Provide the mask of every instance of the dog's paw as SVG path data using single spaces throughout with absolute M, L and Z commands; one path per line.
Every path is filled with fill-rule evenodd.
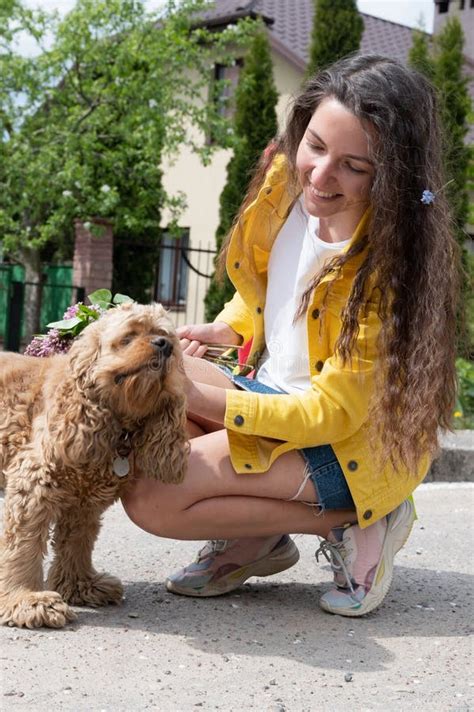
M 47 627 L 56 628 L 62 628 L 68 623 L 76 619 L 76 615 L 59 594 L 53 591 L 43 591 L 39 592 L 20 592 L 7 598 L 0 603 L 0 622 L 12 626 L 31 628 Z
M 66 601 L 73 605 L 85 605 L 96 607 L 111 604 L 117 604 L 121 603 L 123 596 L 123 587 L 119 579 L 108 574 L 103 573 L 101 574 L 96 574 L 90 577 L 73 581 L 65 581 L 59 586 L 56 589 Z

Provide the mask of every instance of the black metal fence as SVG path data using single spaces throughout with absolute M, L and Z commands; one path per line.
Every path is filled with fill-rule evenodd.
M 83 287 L 60 283 L 56 284 L 23 281 L 9 265 L 5 265 L 0 271 L 0 341 L 4 350 L 17 351 L 30 340 L 33 333 L 44 333 L 49 322 L 61 319 L 64 312 L 70 305 L 85 299 L 85 291 Z M 159 258 L 156 267 L 154 284 L 150 290 L 151 298 L 163 304 L 168 310 L 176 326 L 188 323 L 198 323 L 204 321 L 204 299 L 213 274 L 216 251 L 200 245 L 189 247 L 187 239 L 171 240 L 161 245 Z M 125 284 L 120 290 L 127 294 L 127 288 Z
M 177 326 L 184 324 L 198 323 L 204 321 L 204 299 L 214 271 L 215 250 L 201 247 L 188 247 L 185 241 L 170 241 L 170 244 L 162 244 L 160 250 L 160 256 L 156 272 L 154 295 L 154 300 L 161 303 L 170 310 L 173 320 Z
M 0 301 L 4 310 L 3 319 L 3 328 L 0 337 L 3 342 L 3 349 L 10 351 L 20 351 L 23 341 L 28 342 L 35 332 L 44 332 L 47 322 L 61 319 L 65 310 L 69 305 L 78 301 L 84 301 L 85 291 L 83 287 L 74 286 L 63 284 L 45 285 L 38 282 L 25 282 L 13 280 L 0 281 Z

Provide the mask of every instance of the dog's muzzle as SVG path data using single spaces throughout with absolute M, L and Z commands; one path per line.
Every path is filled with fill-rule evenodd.
M 166 362 L 173 352 L 173 345 L 169 340 L 164 337 L 158 337 L 150 341 L 155 353 L 155 354 L 147 363 L 140 367 L 131 371 L 120 373 L 115 376 L 114 380 L 117 385 L 121 385 L 125 380 L 125 379 L 138 373 L 146 369 L 153 371 L 158 371 L 162 370 L 165 362 Z
M 161 357 L 168 358 L 172 354 L 173 350 L 173 345 L 169 340 L 164 337 L 157 337 L 150 342 L 154 348 L 159 354 Z

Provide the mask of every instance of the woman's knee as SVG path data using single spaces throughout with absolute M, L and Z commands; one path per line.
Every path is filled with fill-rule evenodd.
M 140 478 L 133 481 L 123 494 L 121 499 L 125 512 L 132 522 L 147 532 L 160 536 L 169 537 L 175 537 L 174 532 L 176 528 L 173 524 L 177 517 L 177 512 L 170 501 L 158 491 L 155 480 Z

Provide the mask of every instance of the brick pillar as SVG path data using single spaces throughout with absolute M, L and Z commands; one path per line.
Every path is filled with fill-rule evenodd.
M 100 237 L 94 236 L 81 221 L 75 220 L 75 245 L 73 263 L 73 285 L 84 287 L 86 295 L 100 288 L 111 289 L 113 268 L 113 238 L 112 227 L 108 221 L 101 219 L 94 219 L 94 223 L 100 225 L 102 232 Z

